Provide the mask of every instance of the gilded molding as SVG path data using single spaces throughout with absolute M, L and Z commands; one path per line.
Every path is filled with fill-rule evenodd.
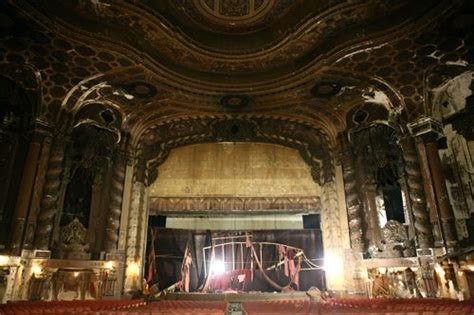
M 293 197 L 150 197 L 149 205 L 151 214 L 157 215 L 188 214 L 203 214 L 201 213 L 214 214 L 245 213 L 280 213 L 283 211 L 286 213 L 318 213 L 321 208 L 321 202 L 319 197 L 308 197 L 304 196 L 300 197 Z

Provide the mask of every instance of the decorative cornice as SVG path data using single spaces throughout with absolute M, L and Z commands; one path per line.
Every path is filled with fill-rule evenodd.
M 319 197 L 298 196 L 284 197 L 159 197 L 151 196 L 149 202 L 150 214 L 159 215 L 170 215 L 174 214 L 179 215 L 219 214 L 240 213 L 252 213 L 254 214 L 263 213 L 267 214 L 272 213 L 318 213 L 321 209 L 321 203 Z
M 430 117 L 425 117 L 407 125 L 409 129 L 411 134 L 415 137 L 417 137 L 429 135 L 433 135 L 437 138 L 443 136 L 443 125 L 438 121 Z

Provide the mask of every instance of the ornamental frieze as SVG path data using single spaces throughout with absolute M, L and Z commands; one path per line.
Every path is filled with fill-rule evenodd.
M 190 214 L 208 213 L 217 214 L 242 213 L 281 213 L 282 209 L 286 213 L 318 213 L 321 209 L 321 203 L 319 197 L 296 196 L 294 197 L 151 197 L 149 201 L 150 215 L 160 215 L 183 214 L 183 212 Z

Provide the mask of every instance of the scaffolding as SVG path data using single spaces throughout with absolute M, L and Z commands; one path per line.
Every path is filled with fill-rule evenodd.
M 215 258 L 216 254 L 220 253 L 220 260 L 226 265 L 226 271 L 234 271 L 240 269 L 245 269 L 247 262 L 244 258 L 244 254 L 249 246 L 248 238 L 252 239 L 252 235 L 243 235 L 239 236 L 234 236 L 218 237 L 213 239 L 214 244 L 209 246 L 203 247 L 202 251 L 203 255 L 203 263 L 205 276 L 207 277 L 212 265 L 217 259 Z M 272 261 L 270 266 L 265 267 L 264 263 L 269 263 L 269 261 L 264 261 L 263 259 L 264 247 L 272 247 L 274 248 L 283 247 L 286 252 L 293 250 L 296 258 L 301 256 L 303 265 L 299 271 L 304 271 L 323 270 L 322 264 L 324 258 L 309 259 L 301 248 L 299 248 L 285 244 L 265 241 L 252 241 L 259 262 L 261 262 L 263 268 L 267 271 L 277 268 L 285 263 L 284 258 L 276 262 Z M 250 269 L 254 270 L 254 260 L 250 258 Z M 211 256 L 212 248 L 214 248 L 214 258 Z M 236 252 L 240 253 L 239 257 L 236 260 Z M 226 257 L 226 253 L 231 253 L 231 257 Z

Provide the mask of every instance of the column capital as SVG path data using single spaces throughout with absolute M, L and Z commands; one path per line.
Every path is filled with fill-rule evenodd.
M 409 128 L 410 134 L 414 137 L 423 137 L 430 136 L 436 139 L 440 138 L 444 136 L 442 123 L 441 122 L 430 117 L 423 117 L 414 122 L 407 124 L 408 130 Z
M 36 130 L 40 130 L 44 132 L 47 132 L 52 133 L 54 129 L 54 126 L 47 122 L 39 118 L 37 119 L 36 119 L 33 125 L 33 129 Z
M 37 119 L 33 125 L 31 129 L 32 140 L 36 142 L 41 142 L 44 138 L 48 137 L 52 137 L 54 130 L 54 129 L 51 125 L 44 121 Z

